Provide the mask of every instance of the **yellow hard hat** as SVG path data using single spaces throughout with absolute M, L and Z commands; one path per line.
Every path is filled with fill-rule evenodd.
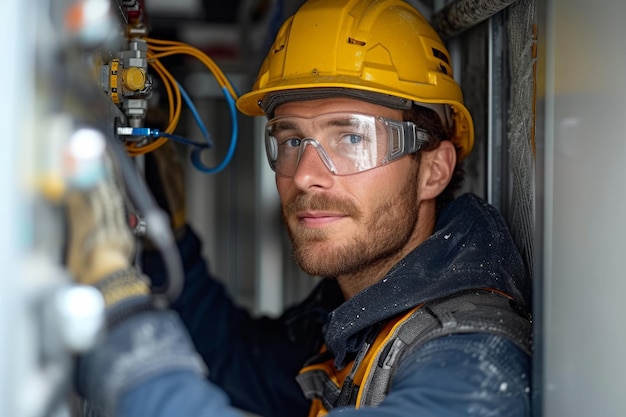
M 453 121 L 454 130 L 452 140 L 460 149 L 460 160 L 469 153 L 473 145 L 474 134 L 471 116 L 464 105 L 460 87 L 454 80 L 448 52 L 440 38 L 424 17 L 408 3 L 402 0 L 307 0 L 299 10 L 282 25 L 271 48 L 262 65 L 252 91 L 237 99 L 237 108 L 246 115 L 262 115 L 269 112 L 267 103 L 262 107 L 263 101 L 283 95 L 295 99 L 315 98 L 339 92 L 364 99 L 368 96 L 382 98 L 373 100 L 385 104 L 399 98 L 410 107 L 413 102 L 438 110 L 445 124 L 447 117 Z M 401 107 L 389 103 L 390 107 Z

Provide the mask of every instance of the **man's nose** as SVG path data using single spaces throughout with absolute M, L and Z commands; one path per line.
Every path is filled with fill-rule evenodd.
M 303 159 L 307 159 L 311 158 L 313 163 L 317 163 L 321 162 L 325 166 L 327 170 L 336 175 L 337 173 L 336 167 L 322 146 L 317 140 L 311 138 L 307 138 L 302 140 L 300 147 L 296 170 L 303 163 Z M 309 163 L 307 160 L 305 163 Z
M 306 189 L 313 186 L 322 187 L 326 187 L 332 183 L 333 172 L 336 172 L 332 163 L 318 142 L 310 140 L 300 145 L 302 146 L 294 175 L 294 182 L 302 189 Z

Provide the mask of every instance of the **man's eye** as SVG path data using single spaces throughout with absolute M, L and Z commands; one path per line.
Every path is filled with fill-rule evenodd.
M 294 138 L 288 138 L 283 141 L 282 144 L 287 147 L 296 148 L 300 146 L 302 140 L 299 138 Z
M 364 140 L 363 136 L 356 134 L 348 134 L 343 137 L 342 143 L 343 141 L 345 145 L 346 144 L 353 144 L 351 145 L 360 144 Z

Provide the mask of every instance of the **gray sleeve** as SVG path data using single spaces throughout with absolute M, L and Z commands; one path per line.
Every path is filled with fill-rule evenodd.
M 78 391 L 88 399 L 103 415 L 114 415 L 121 394 L 150 379 L 169 372 L 178 371 L 191 371 L 206 375 L 207 371 L 202 360 L 196 352 L 183 324 L 175 312 L 154 310 L 141 313 L 124 320 L 109 331 L 104 340 L 99 346 L 79 359 L 77 367 L 77 379 Z

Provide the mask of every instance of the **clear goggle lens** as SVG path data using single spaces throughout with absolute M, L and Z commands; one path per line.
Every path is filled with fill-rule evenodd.
M 298 165 L 307 145 L 311 145 L 329 170 L 336 175 L 350 175 L 378 167 L 408 154 L 416 152 L 425 144 L 431 141 L 431 136 L 425 131 L 416 127 L 413 122 L 391 120 L 379 116 L 351 113 L 329 113 L 309 118 L 290 116 L 279 116 L 268 121 L 265 132 L 265 140 L 267 155 L 271 167 L 278 175 L 290 177 L 295 175 Z

